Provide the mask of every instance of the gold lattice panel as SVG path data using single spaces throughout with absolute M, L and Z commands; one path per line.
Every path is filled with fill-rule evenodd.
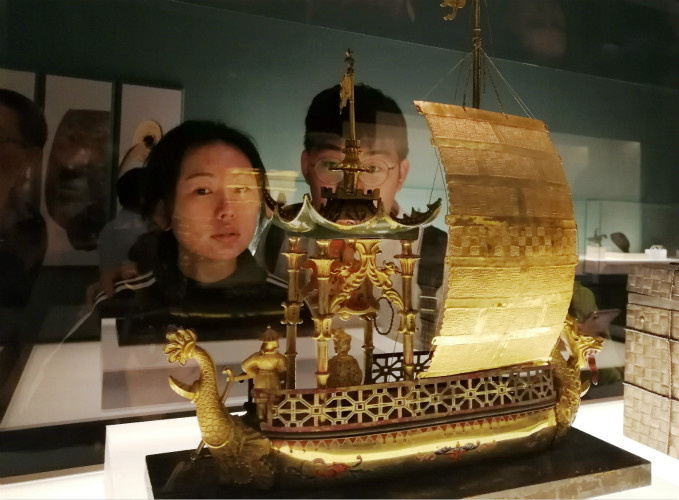
M 371 380 L 375 383 L 382 383 L 399 381 L 403 380 L 403 372 L 402 368 L 403 356 L 403 352 L 395 352 L 393 353 L 378 353 L 373 355 L 372 376 Z M 417 351 L 413 353 L 414 361 L 414 372 L 416 376 L 427 368 L 431 359 L 431 351 Z
M 474 224 L 469 225 L 457 224 L 452 219 L 449 227 L 448 250 L 450 257 L 484 257 L 493 258 L 516 257 L 566 257 L 570 261 L 574 258 L 572 250 L 576 243 L 576 230 L 574 226 L 519 225 L 505 224 L 490 225 Z
M 463 376 L 446 377 L 409 382 L 401 382 L 361 386 L 322 391 L 308 389 L 267 391 L 267 421 L 262 423 L 262 429 L 283 432 L 304 432 L 310 429 L 342 427 L 348 429 L 387 424 L 391 421 L 400 423 L 448 417 L 455 413 L 471 414 L 484 412 L 492 408 L 494 413 L 506 408 L 518 409 L 531 408 L 553 403 L 555 396 L 552 373 L 548 365 L 533 368 L 490 371 L 483 375 L 471 378 Z

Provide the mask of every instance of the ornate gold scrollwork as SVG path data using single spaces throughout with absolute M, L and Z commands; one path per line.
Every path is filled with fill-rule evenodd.
M 330 312 L 344 316 L 365 314 L 374 310 L 374 303 L 371 308 L 366 307 L 360 311 L 342 306 L 351 297 L 366 280 L 383 291 L 382 295 L 393 303 L 401 312 L 405 308 L 400 294 L 394 289 L 391 276 L 400 272 L 392 261 L 379 268 L 375 260 L 380 252 L 378 239 L 360 239 L 355 241 L 355 247 L 359 257 L 353 263 L 341 265 L 333 272 L 341 284 L 341 288 L 334 296 L 330 304 Z

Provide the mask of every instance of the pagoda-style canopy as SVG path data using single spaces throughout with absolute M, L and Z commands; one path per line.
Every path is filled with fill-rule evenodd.
M 413 209 L 410 215 L 405 215 L 401 218 L 388 216 L 380 199 L 375 213 L 367 212 L 367 217 L 359 222 L 333 222 L 319 213 L 312 205 L 309 195 L 305 193 L 301 207 L 297 213 L 291 213 L 276 206 L 272 222 L 292 236 L 301 236 L 319 239 L 347 239 L 366 238 L 415 240 L 418 236 L 420 227 L 431 224 L 438 215 L 441 205 L 440 199 L 429 205 L 427 212 L 420 212 Z

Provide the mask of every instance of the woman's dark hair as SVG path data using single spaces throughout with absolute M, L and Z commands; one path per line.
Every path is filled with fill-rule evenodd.
M 26 145 L 42 148 L 46 142 L 48 131 L 47 124 L 42 111 L 33 101 L 23 95 L 8 89 L 0 89 L 0 104 L 12 109 L 16 114 L 18 118 L 18 124 L 21 135 L 21 139 Z
M 139 211 L 146 183 L 147 169 L 140 167 L 136 167 L 123 174 L 118 180 L 116 184 L 116 191 L 119 203 L 124 208 L 137 212 Z
M 253 141 L 245 134 L 222 123 L 211 121 L 189 120 L 171 130 L 153 147 L 147 159 L 146 166 L 146 187 L 142 204 L 142 215 L 147 219 L 152 216 L 159 202 L 163 201 L 167 209 L 171 211 L 174 205 L 174 198 L 183 160 L 188 152 L 199 147 L 216 143 L 224 143 L 241 151 L 248 159 L 255 170 L 259 172 L 258 181 L 261 192 L 265 190 L 265 168 Z

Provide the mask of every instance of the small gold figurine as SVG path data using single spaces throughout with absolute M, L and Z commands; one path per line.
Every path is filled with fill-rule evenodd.
M 284 376 L 286 367 L 285 356 L 278 351 L 279 346 L 278 341 L 279 337 L 276 331 L 269 326 L 265 332 L 261 347 L 259 351 L 251 355 L 242 362 L 242 368 L 246 374 L 254 380 L 254 389 L 280 389 L 284 380 Z M 264 418 L 265 414 L 264 402 L 255 398 L 259 419 Z
M 360 385 L 364 376 L 357 360 L 349 354 L 351 343 L 351 336 L 341 329 L 333 329 L 332 334 L 336 355 L 329 360 L 329 376 L 327 386 L 333 388 Z

